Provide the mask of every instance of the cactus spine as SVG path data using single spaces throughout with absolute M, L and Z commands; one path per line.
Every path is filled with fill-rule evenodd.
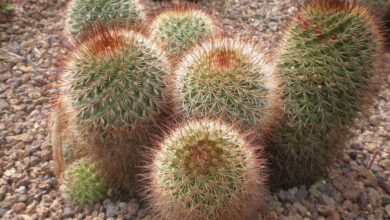
M 354 4 L 344 3 L 334 0 L 314 1 L 306 6 L 291 23 L 285 34 L 277 64 L 280 71 L 282 82 L 284 87 L 282 92 L 285 115 L 285 120 L 276 131 L 275 144 L 268 149 L 272 152 L 270 157 L 275 173 L 273 182 L 283 186 L 288 186 L 297 184 L 310 183 L 323 174 L 338 150 L 342 140 L 346 137 L 346 129 L 351 126 L 359 111 L 363 110 L 362 103 L 370 98 L 371 89 L 374 84 L 374 80 L 378 78 L 379 68 L 382 59 L 383 41 L 376 19 L 365 7 Z
M 256 157 L 255 149 L 245 137 L 232 127 L 216 121 L 207 120 L 191 121 L 182 126 L 180 126 L 165 137 L 152 157 L 153 161 L 148 165 L 149 171 L 146 175 L 148 182 L 145 193 L 151 210 L 158 219 L 251 219 L 264 202 L 266 177 L 264 165 L 264 160 Z
M 171 111 L 169 94 L 167 82 L 170 65 L 164 52 L 150 39 L 135 31 L 113 28 L 115 29 L 101 29 L 90 32 L 86 38 L 75 47 L 71 54 L 66 66 L 63 78 L 62 89 L 71 127 L 86 143 L 93 158 L 104 172 L 104 176 L 114 187 L 118 185 L 127 187 L 131 185 L 127 179 L 134 177 L 135 168 L 139 160 L 139 145 L 146 144 L 155 124 Z
M 280 101 L 278 92 L 279 90 L 279 84 L 278 79 L 273 67 L 267 60 L 264 53 L 257 47 L 241 40 L 221 37 L 216 37 L 205 41 L 201 44 L 193 48 L 182 60 L 175 73 L 175 96 L 177 105 L 182 112 L 188 117 L 210 117 L 217 118 L 222 117 L 229 122 L 240 122 L 244 128 L 254 127 L 263 131 L 268 131 L 277 120 L 279 113 Z

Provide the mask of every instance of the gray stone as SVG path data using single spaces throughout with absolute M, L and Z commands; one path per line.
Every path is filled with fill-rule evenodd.
M 128 211 L 128 204 L 124 202 L 120 202 L 118 205 L 120 211 L 120 215 L 121 214 L 125 215 Z
M 18 201 L 21 202 L 26 202 L 28 199 L 28 195 L 26 194 L 22 194 L 18 196 Z
M 390 205 L 387 205 L 385 208 L 385 210 L 388 216 L 389 215 L 390 217 Z
M 119 210 L 119 208 L 109 199 L 107 199 L 103 201 L 103 205 L 106 210 L 106 217 L 114 217 L 118 214 Z
M 294 195 L 288 191 L 280 190 L 277 194 L 277 195 L 282 202 L 285 203 L 293 203 L 294 201 Z
M 366 192 L 366 191 L 362 192 L 361 192 L 358 199 L 358 203 L 360 208 L 362 209 L 366 209 L 368 204 L 368 196 Z
M 320 201 L 327 206 L 328 209 L 332 212 L 334 212 L 336 209 L 336 203 L 334 199 L 330 197 L 325 194 L 322 194 L 320 198 Z
M 307 198 L 308 194 L 308 192 L 305 185 L 301 185 L 299 189 L 295 195 L 294 198 L 294 202 L 298 202 L 302 201 L 302 200 Z
M 367 189 L 368 193 L 368 200 L 370 204 L 374 207 L 376 207 L 380 206 L 381 202 L 381 196 L 376 190 L 372 188 L 369 188 Z
M 8 110 L 9 109 L 9 105 L 7 101 L 3 99 L 0 99 L 0 110 Z
M 8 210 L 1 207 L 0 208 L 0 217 L 4 217 L 3 216 Z
M 139 204 L 136 199 L 131 199 L 128 205 L 128 213 L 132 215 L 136 215 L 137 211 L 138 213 L 139 208 Z
M 70 206 L 66 206 L 63 211 L 62 216 L 64 218 L 68 218 L 73 216 L 74 214 L 74 209 Z
M 43 76 L 42 75 L 38 75 L 40 76 L 35 77 L 33 81 L 33 85 L 38 86 L 43 86 L 47 84 L 47 82 Z
M 333 213 L 334 210 L 329 207 L 325 205 L 317 205 L 317 208 L 318 212 L 322 214 L 323 215 L 327 216 Z
M 5 82 L 12 77 L 10 73 L 8 72 L 2 72 L 4 73 L 0 73 L 0 82 Z M 6 71 L 8 71 L 7 69 Z

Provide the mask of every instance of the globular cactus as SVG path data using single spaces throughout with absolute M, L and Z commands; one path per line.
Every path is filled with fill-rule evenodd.
M 202 10 L 194 7 L 184 6 L 173 6 L 161 11 L 151 19 L 150 24 L 148 25 L 150 34 L 154 36 L 161 45 L 169 52 L 174 55 L 178 55 L 189 48 L 193 44 L 206 37 L 210 37 L 214 34 L 218 33 L 219 29 L 215 21 L 212 17 Z
M 65 29 L 67 34 L 71 41 L 76 39 L 89 29 L 96 23 L 103 25 L 111 26 L 113 24 L 119 25 L 123 27 L 134 25 L 138 21 L 145 19 L 145 13 L 143 5 L 137 0 L 71 0 L 68 5 L 68 9 Z
M 277 62 L 283 85 L 282 97 L 284 106 L 285 119 L 275 132 L 274 145 L 269 148 L 274 174 L 272 182 L 282 186 L 288 186 L 307 183 L 317 180 L 326 170 L 331 161 L 336 157 L 348 129 L 353 123 L 361 110 L 365 110 L 362 103 L 367 103 L 372 96 L 372 89 L 379 75 L 383 49 L 383 39 L 376 19 L 369 10 L 362 6 L 332 0 L 322 1 L 318 0 L 310 3 L 292 20 L 281 43 L 281 50 Z
M 147 37 L 135 31 L 115 28 L 111 29 L 102 28 L 90 32 L 87 37 L 77 44 L 70 53 L 63 76 L 62 90 L 65 107 L 69 117 L 70 130 L 74 131 L 88 146 L 88 152 L 104 172 L 104 176 L 112 185 L 126 186 L 133 185 L 126 180 L 133 178 L 139 158 L 139 149 L 141 144 L 146 144 L 156 123 L 163 121 L 164 116 L 168 115 L 171 110 L 168 80 L 171 68 L 166 55 L 154 42 Z
M 264 132 L 268 132 L 280 115 L 279 109 L 281 105 L 279 94 L 279 83 L 278 78 L 273 66 L 266 57 L 266 55 L 256 46 L 239 39 L 220 37 L 213 37 L 196 46 L 181 60 L 175 73 L 175 97 L 178 108 L 188 117 L 208 117 L 217 118 L 221 117 L 230 122 L 239 122 L 245 128 L 250 128 L 259 129 Z
M 164 138 L 158 145 L 158 149 L 153 154 L 151 163 L 147 165 L 148 171 L 145 175 L 147 182 L 145 189 L 145 196 L 152 214 L 158 219 L 184 219 L 188 220 L 197 219 L 230 219 L 234 220 L 243 219 L 253 219 L 259 209 L 263 208 L 266 190 L 265 182 L 266 176 L 264 159 L 258 157 L 256 151 L 262 148 L 255 148 L 246 137 L 230 126 L 213 120 L 204 119 L 200 121 L 190 121 L 183 125 L 178 127 Z
M 65 172 L 64 181 L 62 188 L 70 202 L 80 205 L 90 205 L 100 201 L 107 196 L 107 186 L 102 178 L 101 173 L 93 163 L 85 160 L 81 160 L 72 164 Z

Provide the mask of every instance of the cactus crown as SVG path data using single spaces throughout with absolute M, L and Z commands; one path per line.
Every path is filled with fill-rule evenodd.
M 261 201 L 261 195 L 264 191 L 264 177 L 260 175 L 263 171 L 263 161 L 256 158 L 253 147 L 233 128 L 215 121 L 204 120 L 202 121 L 191 121 L 182 127 L 178 128 L 166 137 L 160 144 L 161 149 L 154 155 L 154 159 L 150 167 L 151 172 L 149 176 L 151 182 L 147 189 L 149 193 L 148 197 L 152 208 L 161 219 L 238 219 L 246 214 L 239 207 L 248 205 L 247 210 L 251 210 L 251 205 Z
M 176 86 L 175 91 L 178 105 L 183 112 L 188 116 L 201 116 L 224 117 L 230 122 L 238 120 L 245 125 L 255 125 L 260 124 L 265 125 L 275 120 L 275 111 L 279 103 L 277 92 L 278 88 L 278 82 L 272 66 L 268 64 L 263 53 L 258 52 L 258 47 L 244 42 L 239 39 L 233 39 L 221 37 L 217 37 L 205 41 L 194 48 L 184 57 L 175 73 Z
M 170 65 L 164 52 L 153 42 L 138 32 L 116 29 L 110 30 L 102 29 L 89 33 L 90 36 L 76 46 L 68 62 L 64 76 L 63 90 L 65 91 L 65 98 L 66 104 L 72 114 L 77 130 L 82 133 L 87 140 L 96 144 L 98 140 L 107 135 L 117 137 L 127 136 L 117 132 L 143 132 L 141 128 L 150 123 L 154 122 L 161 113 L 166 111 L 168 101 L 167 82 L 167 75 L 170 71 Z
M 72 0 L 69 4 L 68 9 L 68 13 L 66 23 L 66 29 L 72 40 L 76 38 L 82 34 L 95 23 L 99 22 L 106 25 L 110 25 L 114 23 L 122 26 L 131 25 L 135 24 L 136 20 L 144 19 L 145 15 L 143 7 L 139 2 L 139 0 Z
M 351 123 L 360 109 L 359 98 L 366 96 L 371 85 L 371 79 L 378 69 L 378 61 L 383 49 L 382 40 L 379 30 L 374 18 L 367 9 L 361 6 L 330 0 L 332 1 L 316 1 L 308 5 L 292 23 L 286 34 L 278 66 L 280 70 L 282 79 L 285 83 L 283 93 L 285 100 L 285 111 L 290 119 L 296 122 L 298 126 L 303 125 L 320 125 L 328 129 L 337 128 Z
M 211 17 L 205 12 L 197 8 L 185 6 L 174 6 L 164 10 L 155 16 L 150 25 L 150 31 L 164 47 L 169 52 L 176 55 L 187 49 L 193 44 L 197 42 L 201 39 L 213 35 L 217 30 L 217 26 Z
M 76 162 L 66 170 L 64 180 L 64 191 L 71 202 L 81 205 L 89 205 L 98 202 L 103 199 L 106 195 L 107 189 L 106 185 L 103 181 L 100 173 L 97 169 L 94 164 L 83 160 Z

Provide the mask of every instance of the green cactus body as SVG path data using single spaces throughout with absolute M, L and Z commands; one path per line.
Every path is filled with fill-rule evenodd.
M 90 205 L 100 201 L 106 197 L 107 191 L 107 187 L 103 180 L 99 171 L 96 166 L 92 163 L 83 160 L 73 163 L 65 172 L 63 187 L 64 192 L 69 200 L 73 203 L 80 205 Z
M 279 114 L 278 110 L 280 105 L 279 94 L 279 83 L 276 75 L 273 66 L 267 63 L 264 54 L 259 52 L 255 46 L 237 39 L 223 38 L 210 39 L 195 47 L 181 61 L 175 74 L 175 96 L 177 105 L 184 114 L 188 117 L 210 117 L 217 118 L 222 117 L 229 122 L 240 122 L 246 128 L 258 128 L 264 131 L 269 129 L 271 125 L 275 122 Z
M 152 163 L 148 166 L 150 173 L 146 174 L 149 181 L 146 187 L 146 197 L 151 209 L 158 219 L 251 219 L 256 212 L 257 208 L 261 207 L 266 192 L 264 182 L 266 178 L 264 167 L 264 160 L 257 158 L 254 147 L 239 133 L 233 128 L 215 121 L 203 120 L 201 121 L 191 121 L 167 135 L 159 145 L 159 150 L 155 152 Z
M 138 0 L 73 0 L 69 3 L 66 24 L 66 31 L 71 40 L 72 40 L 80 36 L 97 22 L 101 24 L 109 26 L 112 24 L 120 25 L 123 27 L 130 25 L 134 25 L 136 21 L 141 20 L 145 18 L 145 13 L 142 4 L 140 4 Z
M 114 185 L 118 184 L 127 186 L 132 185 L 122 179 L 128 179 L 130 171 L 134 170 L 139 160 L 139 145 L 146 144 L 157 122 L 162 121 L 164 115 L 169 114 L 171 110 L 167 79 L 171 68 L 165 53 L 152 41 L 139 33 L 132 31 L 118 30 L 101 30 L 90 33 L 88 38 L 76 46 L 69 59 L 64 74 L 62 88 L 64 96 L 64 102 L 69 113 L 70 129 L 75 131 L 89 146 L 90 152 L 104 171 L 105 177 L 110 181 L 117 181 Z
M 165 49 L 172 54 L 178 55 L 189 48 L 192 45 L 202 39 L 210 36 L 218 31 L 217 27 L 211 16 L 199 9 L 188 7 L 178 6 L 174 6 L 165 10 L 164 10 L 154 17 L 149 26 L 150 32 Z
M 277 62 L 283 85 L 282 93 L 285 115 L 285 121 L 276 131 L 275 146 L 271 147 L 271 159 L 275 173 L 275 183 L 287 186 L 312 182 L 323 174 L 338 150 L 342 140 L 346 137 L 346 132 L 362 109 L 363 100 L 370 98 L 371 88 L 379 73 L 378 68 L 380 64 L 383 50 L 382 38 L 374 17 L 366 9 L 361 6 L 333 1 L 315 1 L 305 7 L 291 23 L 285 34 L 281 47 L 281 52 Z

